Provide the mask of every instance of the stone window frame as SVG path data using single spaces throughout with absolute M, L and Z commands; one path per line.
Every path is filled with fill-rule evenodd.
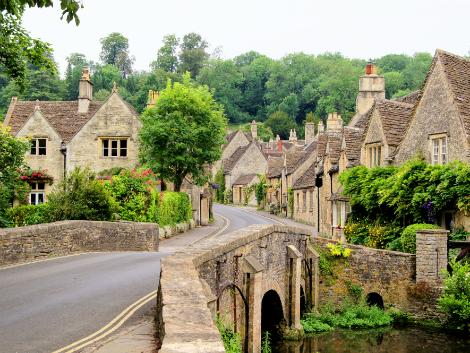
M 433 165 L 442 165 L 447 164 L 449 159 L 448 156 L 448 133 L 446 132 L 437 133 L 429 134 L 428 138 L 429 140 L 429 148 L 431 163 Z
M 341 227 L 342 229 L 346 225 L 346 221 L 351 211 L 350 203 L 347 201 L 334 200 L 333 202 L 332 200 L 332 219 L 332 228 L 336 228 Z
M 129 155 L 129 142 L 130 138 L 127 136 L 104 136 L 100 138 L 100 145 L 101 143 L 100 154 L 101 158 L 116 158 L 127 159 Z M 112 155 L 114 150 L 116 151 L 116 155 Z M 116 143 L 115 147 L 113 147 L 113 143 Z
M 303 212 L 305 212 L 307 207 L 307 190 L 303 190 L 302 195 Z
M 39 182 L 35 182 L 31 183 L 31 190 L 29 196 L 29 203 L 32 205 L 36 205 L 41 204 L 46 202 L 45 186 L 45 182 L 37 181 Z
M 30 155 L 33 156 L 47 156 L 48 142 L 48 138 L 43 136 L 36 136 L 30 139 Z M 41 142 L 43 142 L 43 146 L 41 146 Z
M 368 143 L 365 145 L 366 153 L 366 161 L 369 167 L 371 168 L 382 165 L 383 149 L 384 144 L 381 142 L 374 142 L 372 143 Z
M 314 206 L 314 191 L 315 190 L 311 189 L 309 191 L 310 200 L 309 201 L 309 209 L 312 213 L 313 212 Z

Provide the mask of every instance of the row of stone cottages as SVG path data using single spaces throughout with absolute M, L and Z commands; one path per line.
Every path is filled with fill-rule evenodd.
M 336 236 L 340 233 L 350 210 L 348 198 L 342 195 L 338 177 L 341 172 L 348 168 L 359 165 L 370 167 L 385 165 L 400 165 L 420 152 L 431 164 L 444 164 L 455 159 L 470 163 L 470 60 L 437 49 L 424 82 L 420 90 L 399 99 L 385 100 L 385 82 L 383 76 L 378 75 L 374 64 L 367 64 L 365 74 L 359 78 L 359 90 L 356 102 L 356 114 L 348 125 L 344 127 L 341 117 L 335 113 L 329 114 L 326 125 L 320 124 L 315 135 L 313 123 L 305 123 L 305 140 L 298 140 L 293 131 L 288 141 L 277 140 L 265 143 L 258 140 L 255 121 L 251 126 L 251 134 L 237 131 L 228 135 L 221 162 L 224 171 L 226 188 L 231 190 L 234 204 L 241 204 L 246 201 L 244 191 L 259 180 L 257 175 L 265 174 L 269 184 L 267 204 L 287 214 L 288 189 L 293 189 L 293 218 L 315 226 L 320 233 Z M 470 220 L 461 213 L 450 210 L 440 221 L 442 226 L 449 228 L 450 223 L 470 229 Z M 256 205 L 255 197 L 251 195 L 248 204 Z
M 114 168 L 135 168 L 138 164 L 138 133 L 141 126 L 139 115 L 133 107 L 122 99 L 115 85 L 109 98 L 103 102 L 93 101 L 93 87 L 88 68 L 84 68 L 79 85 L 79 96 L 77 101 L 21 101 L 13 96 L 3 124 L 11 129 L 11 133 L 18 137 L 27 137 L 31 139 L 31 150 L 26 153 L 25 160 L 34 173 L 28 180 L 31 186 L 29 204 L 39 204 L 47 201 L 47 196 L 55 184 L 60 182 L 66 174 L 78 167 L 89 168 L 96 173 Z M 193 208 L 193 218 L 196 224 L 207 225 L 209 218 L 209 199 L 207 191 L 185 180 L 181 189 L 191 197 Z M 149 91 L 149 106 L 154 105 L 158 95 L 155 91 Z M 54 185 L 49 184 L 49 180 L 53 180 Z

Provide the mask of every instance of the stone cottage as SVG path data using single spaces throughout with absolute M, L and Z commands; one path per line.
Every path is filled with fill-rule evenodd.
M 11 128 L 11 133 L 18 137 L 27 137 L 31 139 L 31 147 L 26 156 L 26 162 L 34 170 L 47 170 L 47 174 L 52 177 L 55 183 L 61 181 L 65 174 L 77 167 L 87 167 L 96 172 L 116 167 L 130 168 L 135 166 L 138 160 L 138 132 L 141 125 L 138 115 L 134 108 L 124 101 L 119 95 L 115 86 L 110 97 L 104 102 L 93 101 L 93 88 L 88 68 L 84 68 L 79 85 L 79 96 L 77 101 L 21 101 L 13 96 L 3 124 Z M 51 187 L 45 183 L 39 181 L 31 184 L 30 203 L 35 204 L 45 202 Z

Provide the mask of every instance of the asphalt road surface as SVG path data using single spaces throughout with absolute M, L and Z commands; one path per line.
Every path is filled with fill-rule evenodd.
M 155 253 L 141 252 L 105 253 L 94 253 L 64 257 L 0 270 L 0 353 L 49 353 L 91 334 L 108 324 L 113 318 L 138 299 L 157 289 L 160 269 L 160 259 L 193 240 L 190 232 L 179 237 L 172 243 L 178 246 L 171 246 L 172 239 L 161 243 L 161 251 Z M 228 206 L 214 205 L 214 211 L 228 219 L 230 223 L 225 232 L 230 232 L 254 224 L 269 224 L 275 222 L 261 216 Z M 204 228 L 198 228 L 198 236 L 204 233 Z

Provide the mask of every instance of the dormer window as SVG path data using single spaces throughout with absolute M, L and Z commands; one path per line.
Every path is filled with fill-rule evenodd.
M 431 136 L 431 156 L 433 165 L 442 165 L 446 164 L 448 160 L 447 145 L 447 134 L 440 134 L 438 135 Z
M 47 138 L 36 138 L 31 140 L 31 145 L 30 154 L 33 155 L 46 155 Z
M 102 139 L 102 156 L 105 157 L 127 157 L 128 142 L 127 138 L 110 138 L 108 139 Z
M 368 161 L 369 167 L 373 167 L 380 166 L 381 165 L 382 151 L 382 145 L 380 144 L 374 144 L 372 145 L 367 145 L 367 151 Z

